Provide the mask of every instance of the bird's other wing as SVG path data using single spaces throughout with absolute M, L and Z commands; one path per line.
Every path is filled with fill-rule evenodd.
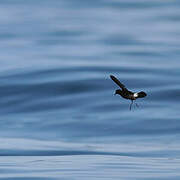
M 126 88 L 115 76 L 111 75 L 110 74 L 110 78 L 119 86 L 121 87 L 119 88 L 122 88 L 124 90 L 128 90 Z
M 148 95 L 144 92 L 142 91 L 138 93 L 138 98 L 142 98 Z

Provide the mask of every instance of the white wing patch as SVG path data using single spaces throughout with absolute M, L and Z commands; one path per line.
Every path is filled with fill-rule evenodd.
M 134 96 L 136 99 L 138 97 L 138 93 L 134 93 L 133 97 Z

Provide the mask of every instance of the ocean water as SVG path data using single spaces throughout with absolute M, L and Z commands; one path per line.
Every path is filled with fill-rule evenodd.
M 180 58 L 180 2 L 176 0 L 153 0 L 149 1 L 137 0 L 49 0 L 33 0 L 29 1 L 17 0 L 0 1 L 0 179 L 7 180 L 101 180 L 180 180 L 180 174 Z M 130 112 L 129 108 L 130 101 L 123 99 L 119 96 L 113 96 L 114 92 L 118 87 L 110 78 L 110 74 L 116 75 L 131 91 L 143 91 L 147 92 L 147 97 L 137 100 L 139 107 L 134 106 Z

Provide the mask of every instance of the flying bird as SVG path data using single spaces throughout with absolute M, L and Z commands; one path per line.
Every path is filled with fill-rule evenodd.
M 122 89 L 118 89 L 116 90 L 114 95 L 115 95 L 117 94 L 126 99 L 130 99 L 131 100 L 130 109 L 130 111 L 133 104 L 133 101 L 137 99 L 138 98 L 142 98 L 148 95 L 146 93 L 142 91 L 137 93 L 138 92 L 133 92 L 128 90 L 125 86 L 125 85 L 120 82 L 115 76 L 111 75 L 110 74 L 110 78 Z M 137 103 L 136 105 L 138 106 Z

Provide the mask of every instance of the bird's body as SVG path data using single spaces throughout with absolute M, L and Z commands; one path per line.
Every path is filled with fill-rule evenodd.
M 146 96 L 147 95 L 146 93 L 142 91 L 138 93 L 136 92 L 129 91 L 117 78 L 112 75 L 110 75 L 110 78 L 122 89 L 118 89 L 115 91 L 115 95 L 117 94 L 126 99 L 130 99 L 131 100 L 130 109 L 131 111 L 131 107 L 133 103 L 133 100 L 136 100 L 138 98 L 142 98 Z
M 124 91 L 119 89 L 117 90 L 116 90 L 115 94 L 117 94 L 126 99 L 135 100 L 136 98 L 136 96 L 133 96 L 137 94 L 138 93 L 134 93 L 130 91 Z

